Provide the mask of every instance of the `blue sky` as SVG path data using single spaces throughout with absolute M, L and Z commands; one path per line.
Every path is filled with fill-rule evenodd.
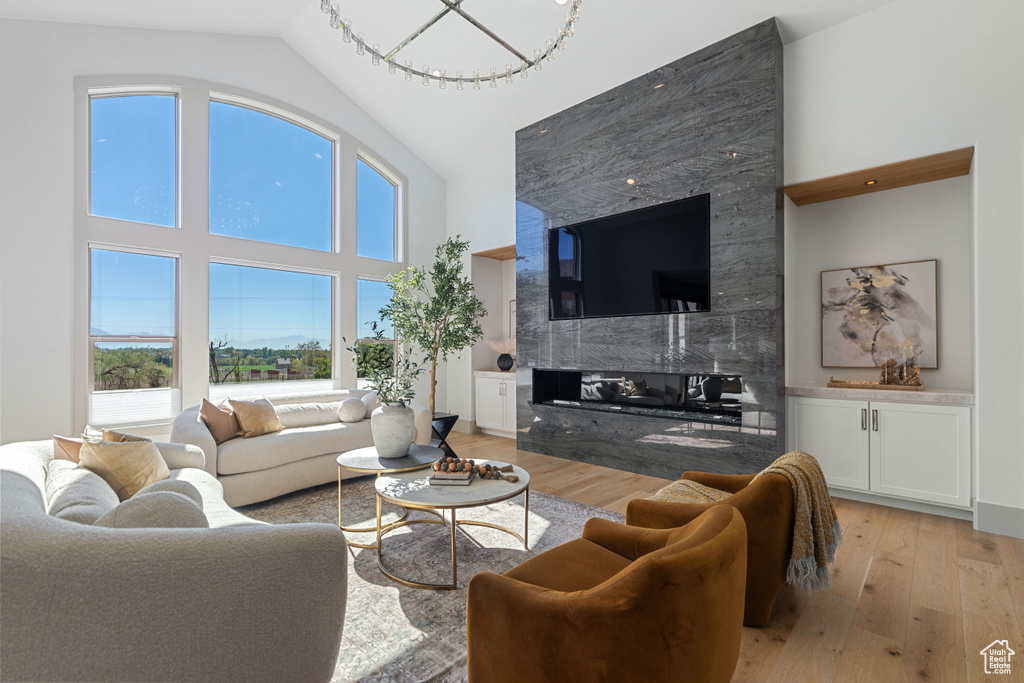
M 272 116 L 234 105 L 210 102 L 210 232 L 322 251 L 332 249 L 332 143 L 320 135 Z M 172 96 L 146 96 L 93 98 L 91 114 L 92 135 L 91 212 L 96 215 L 170 227 L 176 227 L 176 99 Z M 211 263 L 210 268 L 210 339 L 227 337 L 235 344 L 297 335 L 327 343 L 331 337 L 331 277 Z M 93 250 L 92 328 L 111 334 L 174 335 L 175 259 Z M 387 260 L 394 259 L 395 186 L 361 159 L 357 163 L 357 255 Z M 381 282 L 359 281 L 358 323 L 360 336 L 369 335 L 368 320 L 378 319 L 377 310 L 387 301 L 389 289 Z

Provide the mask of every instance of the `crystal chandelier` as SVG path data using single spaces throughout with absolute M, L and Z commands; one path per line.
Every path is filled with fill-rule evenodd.
M 471 84 L 474 90 L 479 90 L 482 82 L 487 81 L 491 88 L 496 88 L 500 79 L 511 85 L 515 74 L 527 79 L 530 68 L 540 72 L 544 61 L 553 61 L 555 50 L 565 50 L 565 40 L 573 36 L 582 0 L 572 0 L 563 24 L 558 27 L 555 37 L 547 40 L 544 48 L 534 49 L 532 57 L 518 50 L 482 24 L 460 7 L 465 0 L 438 0 L 446 7 L 442 10 L 387 53 L 376 43 L 368 43 L 363 33 L 354 33 L 351 20 L 341 18 L 339 5 L 328 0 L 321 0 L 321 10 L 330 16 L 330 27 L 342 30 L 342 41 L 355 44 L 356 53 L 361 56 L 368 54 L 374 67 L 386 63 L 390 75 L 402 71 L 407 82 L 418 76 L 426 87 L 436 80 L 441 90 L 446 88 L 449 83 L 454 84 L 457 90 L 463 90 L 466 84 Z M 417 70 L 411 60 L 399 61 L 399 53 L 450 12 L 457 14 L 509 52 L 515 60 L 507 63 L 500 72 L 497 67 L 491 67 L 487 73 L 475 68 L 470 74 L 459 69 L 451 74 L 444 68 L 432 69 L 428 64 Z M 554 0 L 558 4 L 566 4 L 567 0 Z

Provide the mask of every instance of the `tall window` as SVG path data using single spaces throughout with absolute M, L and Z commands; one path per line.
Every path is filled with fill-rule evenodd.
M 92 215 L 171 227 L 175 227 L 177 198 L 176 189 L 177 161 L 176 126 L 176 97 L 172 95 L 133 95 L 127 96 L 92 97 L 90 103 L 90 206 Z
M 217 263 L 210 263 L 210 330 L 209 353 L 210 395 L 217 398 L 305 390 L 312 388 L 331 388 L 332 370 L 331 320 L 332 280 L 330 276 Z M 323 380 L 322 387 L 311 386 L 310 381 Z M 300 387 L 294 385 L 298 382 L 307 382 Z
M 387 349 L 386 355 L 393 357 L 394 339 L 394 329 L 389 321 L 381 320 L 379 310 L 391 300 L 391 289 L 384 281 L 358 279 L 357 284 L 357 318 L 358 340 L 356 347 L 357 388 L 364 388 L 369 374 L 367 361 L 371 353 L 382 354 L 381 344 L 386 345 Z
M 209 131 L 210 168 L 209 209 L 210 233 L 297 247 L 327 251 L 332 250 L 332 141 L 292 122 L 238 105 L 211 101 Z
M 96 249 L 91 249 L 90 323 L 90 351 L 93 371 L 91 378 L 90 421 L 101 425 L 142 423 L 163 420 L 174 416 L 180 408 L 180 396 L 177 390 L 177 282 L 178 258 Z
M 397 190 L 395 184 L 378 171 L 361 159 L 357 159 L 357 256 L 392 261 L 396 260 Z

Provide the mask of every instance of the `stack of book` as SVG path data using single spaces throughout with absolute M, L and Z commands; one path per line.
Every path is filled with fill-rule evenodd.
M 468 470 L 459 472 L 444 472 L 434 471 L 429 479 L 429 485 L 455 486 L 462 485 L 469 485 L 475 476 Z

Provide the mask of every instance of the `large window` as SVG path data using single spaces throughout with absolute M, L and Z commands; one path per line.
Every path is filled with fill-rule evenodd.
M 211 397 L 235 396 L 301 391 L 311 388 L 310 381 L 325 380 L 321 388 L 329 389 L 332 376 L 332 280 L 330 276 L 227 264 L 211 263 L 210 268 L 210 321 L 209 368 Z M 298 382 L 307 382 L 300 387 L 294 385 Z
M 238 105 L 211 101 L 209 131 L 209 212 L 211 233 L 290 246 L 327 251 L 332 250 L 332 141 L 296 124 L 274 116 Z
M 358 279 L 357 284 L 357 318 L 358 340 L 356 347 L 357 388 L 365 388 L 368 377 L 368 361 L 371 355 L 393 357 L 394 345 L 394 330 L 390 321 L 382 320 L 378 311 L 391 300 L 391 290 L 387 283 L 382 281 Z
M 177 391 L 177 258 L 93 248 L 91 252 L 90 313 L 90 348 L 91 364 L 90 421 L 103 425 L 153 422 L 173 417 L 180 408 L 180 397 Z
M 172 95 L 132 95 L 128 96 L 93 96 L 90 101 L 90 210 L 93 215 L 170 227 L 175 227 L 177 201 L 176 186 L 177 164 L 176 123 L 176 97 Z
M 397 203 L 398 192 L 394 183 L 362 159 L 357 159 L 357 256 L 391 261 L 396 260 Z

